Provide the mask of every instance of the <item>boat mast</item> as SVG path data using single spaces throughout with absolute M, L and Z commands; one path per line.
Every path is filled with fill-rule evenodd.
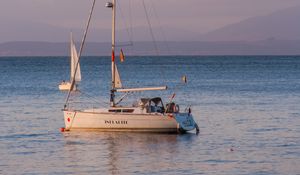
M 112 69 L 111 67 L 112 73 L 112 80 L 111 87 L 110 100 L 110 104 L 113 108 L 115 105 L 115 93 L 116 89 L 115 84 L 115 30 L 116 12 L 116 0 L 114 0 L 111 2 L 106 3 L 106 7 L 111 8 L 112 8 L 112 53 L 111 57 L 112 61 Z

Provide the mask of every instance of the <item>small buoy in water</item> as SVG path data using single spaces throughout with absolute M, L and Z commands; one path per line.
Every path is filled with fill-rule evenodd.
M 187 76 L 185 74 L 184 77 L 183 75 L 181 79 L 183 83 L 187 83 Z
M 60 129 L 61 132 L 65 132 L 65 128 L 63 127 L 61 128 Z
M 228 149 L 228 152 L 233 152 L 234 150 L 232 147 Z

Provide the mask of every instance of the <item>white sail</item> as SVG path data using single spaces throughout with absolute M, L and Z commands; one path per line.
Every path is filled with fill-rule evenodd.
M 71 80 L 72 80 L 74 75 L 77 63 L 79 59 L 78 56 L 75 44 L 73 39 L 71 35 Z M 75 76 L 75 81 L 77 82 L 81 81 L 81 74 L 80 65 L 78 62 L 78 66 Z
M 122 85 L 119 73 L 117 67 L 116 63 L 115 66 L 115 88 L 122 88 Z

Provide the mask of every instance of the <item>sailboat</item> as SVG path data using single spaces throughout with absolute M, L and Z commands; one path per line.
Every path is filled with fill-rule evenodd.
M 62 81 L 59 85 L 59 90 L 64 91 L 69 91 L 71 88 L 71 83 L 74 78 L 75 82 L 75 85 L 72 90 L 74 91 L 77 90 L 78 81 L 79 83 L 81 80 L 81 73 L 80 68 L 79 59 L 76 48 L 75 43 L 73 39 L 72 33 L 71 32 L 70 50 L 70 82 L 66 81 Z M 75 74 L 75 69 L 78 62 L 78 67 Z
M 106 3 L 106 7 L 112 9 L 112 37 L 111 72 L 112 74 L 110 96 L 110 105 L 106 108 L 97 108 L 78 110 L 79 109 L 74 109 L 68 105 L 68 100 L 71 93 L 70 90 L 63 110 L 65 127 L 60 129 L 63 131 L 89 130 L 112 131 L 122 131 L 145 132 L 172 133 L 181 133 L 193 130 L 196 130 L 199 134 L 199 129 L 197 123 L 195 122 L 190 108 L 183 112 L 180 112 L 179 105 L 172 101 L 165 105 L 164 105 L 161 97 L 145 98 L 140 98 L 136 104 L 131 106 L 120 106 L 115 97 L 117 92 L 123 94 L 129 93 L 147 91 L 157 91 L 166 90 L 168 86 L 133 88 L 123 88 L 115 60 L 115 32 L 116 10 L 116 0 L 112 0 L 112 2 Z M 75 83 L 75 77 L 71 83 L 71 88 Z

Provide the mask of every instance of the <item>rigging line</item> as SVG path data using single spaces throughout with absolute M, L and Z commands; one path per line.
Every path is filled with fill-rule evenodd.
M 132 0 L 127 1 L 129 2 L 129 17 L 130 31 L 130 37 L 132 41 L 132 45 L 133 43 L 133 39 L 134 41 L 133 34 L 133 30 L 132 15 L 132 8 L 131 3 L 132 5 Z M 132 55 L 134 51 L 134 48 L 132 47 L 130 47 L 130 54 Z
M 130 92 L 128 92 L 123 95 L 121 97 L 117 103 L 115 104 L 117 105 L 121 102 L 122 102 L 124 98 L 130 94 Z
M 133 31 L 132 16 L 132 11 L 131 4 L 131 0 L 129 0 L 129 16 L 130 30 L 130 34 L 132 41 L 133 39 Z
M 78 59 L 74 73 L 74 75 L 72 79 L 70 91 L 69 89 L 68 93 L 64 106 L 64 108 L 66 108 L 66 104 L 67 104 L 70 97 L 71 91 L 73 90 L 75 82 L 75 77 L 77 70 L 79 66 L 79 61 L 80 63 L 81 56 L 83 49 L 83 48 L 86 38 L 90 23 L 93 11 L 95 6 L 96 0 L 93 0 L 92 6 L 88 19 L 85 31 L 84 32 L 84 33 L 81 44 L 79 53 L 78 58 Z
M 167 49 L 167 53 L 170 54 L 171 52 L 170 53 L 170 48 L 167 42 L 166 37 L 165 31 L 163 29 L 161 23 L 157 14 L 157 12 L 154 5 L 153 1 L 150 1 L 151 3 L 152 8 L 156 19 L 157 22 L 158 20 L 159 29 L 161 32 L 163 39 L 163 43 L 166 45 Z
M 93 100 L 93 102 L 98 103 L 100 102 L 96 100 L 98 100 L 98 99 L 86 93 L 81 92 L 82 94 Z
M 99 102 L 97 98 L 93 97 L 94 96 L 87 94 L 89 93 L 85 93 L 79 90 L 78 90 L 81 94 L 85 96 L 90 100 L 92 100 L 94 103 L 98 104 L 103 103 L 108 104 L 110 103 L 107 103 L 103 101 L 104 102 Z M 76 101 L 72 101 L 73 99 L 70 101 L 73 103 L 79 103 L 79 100 L 78 102 Z
M 150 32 L 152 39 L 153 40 L 156 53 L 157 56 L 159 56 L 158 46 L 157 45 L 154 35 L 151 24 L 150 22 L 148 13 L 146 7 L 144 0 L 142 0 L 143 7 L 145 12 L 146 17 Z
M 132 39 L 132 35 L 130 35 L 130 33 L 128 29 L 128 26 L 125 20 L 122 10 L 120 5 L 117 6 L 118 10 L 119 9 L 121 16 L 123 24 L 124 23 L 126 30 L 128 36 L 130 41 L 129 41 L 132 46 L 133 44 Z
M 128 46 L 133 46 L 133 43 L 131 42 L 127 43 L 124 43 L 116 45 L 115 46 L 116 48 Z
M 154 35 L 150 21 L 148 13 L 146 7 L 144 0 L 142 0 L 143 5 L 146 16 L 147 21 L 150 31 L 151 36 L 153 41 L 156 53 L 157 56 L 161 55 L 159 53 L 159 52 L 156 40 L 155 39 Z M 161 69 L 161 71 L 163 78 L 165 81 L 166 82 L 167 82 L 166 79 L 164 69 Z

